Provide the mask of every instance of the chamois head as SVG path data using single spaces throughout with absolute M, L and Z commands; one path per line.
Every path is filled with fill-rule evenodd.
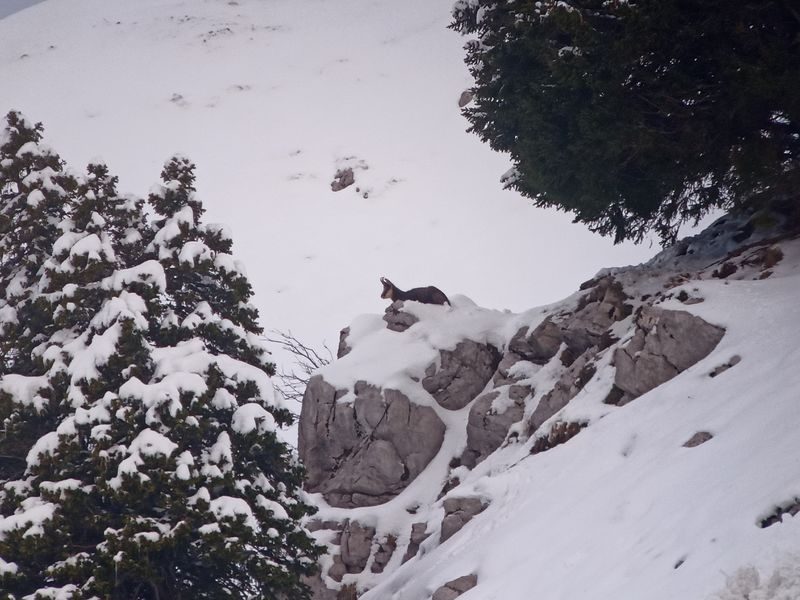
M 386 277 L 381 277 L 380 280 L 383 285 L 383 290 L 381 294 L 381 298 L 386 299 L 393 299 L 392 295 L 392 291 L 395 287 L 392 282 L 385 278 Z

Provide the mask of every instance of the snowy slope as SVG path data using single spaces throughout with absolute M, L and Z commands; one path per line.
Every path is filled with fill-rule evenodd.
M 636 263 L 652 254 L 648 247 L 616 246 L 571 223 L 569 216 L 532 208 L 527 200 L 500 188 L 499 178 L 509 165 L 466 130 L 457 106 L 460 93 L 470 85 L 459 36 L 446 29 L 453 0 L 136 0 L 49 0 L 0 20 L 0 112 L 15 108 L 46 125 L 46 139 L 76 169 L 100 155 L 121 179 L 120 190 L 144 196 L 156 180 L 164 160 L 178 150 L 197 162 L 199 195 L 209 210 L 207 219 L 232 226 L 237 256 L 248 266 L 265 327 L 289 330 L 312 344 L 335 343 L 339 328 L 355 314 L 380 310 L 378 276 L 386 275 L 403 288 L 435 283 L 449 294 L 466 293 L 482 305 L 518 310 L 560 298 L 603 266 Z M 356 186 L 334 194 L 329 187 L 337 167 L 348 161 L 369 169 L 356 169 Z
M 505 345 L 518 328 L 575 305 L 579 293 L 553 305 L 515 314 L 481 309 L 460 298 L 453 309 L 419 306 L 409 309 L 422 320 L 404 333 L 388 332 L 378 318 L 359 317 L 348 340 L 354 350 L 344 358 L 320 371 L 327 381 L 345 390 L 358 379 L 406 393 L 413 402 L 433 407 L 448 427 L 442 448 L 423 473 L 393 500 L 379 506 L 348 509 L 330 507 L 318 494 L 319 522 L 353 520 L 376 529 L 376 540 L 397 536 L 397 549 L 382 575 L 369 572 L 343 575 L 342 584 L 355 584 L 366 600 L 426 600 L 445 583 L 466 575 L 477 574 L 477 586 L 458 597 L 464 600 L 662 600 L 711 598 L 740 568 L 755 567 L 766 577 L 788 559 L 790 579 L 763 595 L 729 597 L 790 600 L 800 596 L 800 518 L 783 515 L 783 521 L 761 529 L 761 521 L 800 498 L 800 371 L 800 305 L 800 239 L 780 242 L 783 258 L 767 278 L 748 265 L 748 252 L 738 254 L 739 272 L 724 280 L 712 274 L 731 247 L 716 230 L 708 232 L 693 244 L 670 249 L 639 267 L 611 270 L 633 298 L 670 288 L 657 307 L 689 312 L 726 329 L 721 342 L 707 357 L 669 381 L 622 407 L 603 404 L 615 373 L 610 351 L 598 362 L 596 374 L 576 397 L 543 426 L 559 421 L 588 423 L 588 427 L 567 443 L 531 456 L 532 439 L 512 439 L 472 470 L 447 467 L 465 446 L 464 430 L 470 406 L 456 412 L 441 408 L 414 383 L 439 349 L 452 347 L 459 338 Z M 446 498 L 479 497 L 489 506 L 444 543 L 438 541 Z M 416 557 L 401 565 L 412 523 L 427 522 L 427 537 Z M 560 362 L 556 359 L 532 372 L 532 386 L 543 390 L 553 383 L 548 370 Z M 713 439 L 690 449 L 682 445 L 700 430 L 713 434 Z M 622 346 L 630 336 L 630 318 L 615 325 Z M 713 378 L 708 374 L 738 354 L 742 361 Z M 462 481 L 441 499 L 442 484 L 455 475 Z M 688 305 L 676 300 L 682 290 L 705 301 Z M 341 549 L 322 531 L 318 535 L 337 554 Z M 526 400 L 526 416 L 536 407 L 536 397 Z M 678 274 L 689 279 L 673 288 Z

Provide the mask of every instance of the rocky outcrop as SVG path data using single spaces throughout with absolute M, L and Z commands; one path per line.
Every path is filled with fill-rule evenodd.
M 511 425 L 521 420 L 525 407 L 525 398 L 532 392 L 528 386 L 511 385 L 506 392 L 509 396 L 509 402 L 505 403 L 504 410 L 494 410 L 493 405 L 495 400 L 500 396 L 501 392 L 496 390 L 483 394 L 478 398 L 470 409 L 467 425 L 467 446 L 461 457 L 461 464 L 472 468 L 501 446 L 506 437 Z
M 371 573 L 382 573 L 388 563 L 391 559 L 397 547 L 397 540 L 396 536 L 388 535 L 380 542 L 374 556 L 374 559 L 371 568 Z
M 350 167 L 347 167 L 337 170 L 331 183 L 331 190 L 335 192 L 340 191 L 354 184 L 355 180 L 354 170 Z
M 407 312 L 403 311 L 404 304 L 402 300 L 397 300 L 386 308 L 383 319 L 387 324 L 387 328 L 393 331 L 400 332 L 407 330 L 412 325 L 418 321 L 417 317 Z
M 547 433 L 536 438 L 530 449 L 530 454 L 533 455 L 549 450 L 568 441 L 588 425 L 583 422 L 576 422 L 556 421 L 549 429 Z
M 348 573 L 359 573 L 364 570 L 371 553 L 372 540 L 375 534 L 375 528 L 364 526 L 356 521 L 347 521 L 341 535 L 340 554 L 342 563 L 344 564 Z
M 581 297 L 575 310 L 569 313 L 548 317 L 531 331 L 526 327 L 519 329 L 509 343 L 508 350 L 515 355 L 539 365 L 545 364 L 558 353 L 563 344 L 567 347 L 561 356 L 563 364 L 568 366 L 578 357 L 594 346 L 600 351 L 615 341 L 608 331 L 612 325 L 630 315 L 632 311 L 632 305 L 627 303 L 628 298 L 621 284 L 610 275 L 584 284 L 589 291 Z
M 599 279 L 586 295 L 581 298 L 575 312 L 566 319 L 562 329 L 562 334 L 565 342 L 575 358 L 594 345 L 602 350 L 615 341 L 609 332 L 609 328 L 615 323 L 622 320 L 631 315 L 633 309 L 632 305 L 626 302 L 629 298 L 625 292 L 621 283 L 611 276 L 606 276 Z
M 693 448 L 698 446 L 712 439 L 713 435 L 709 432 L 705 431 L 699 431 L 692 435 L 682 446 L 688 448 Z
M 528 435 L 533 434 L 543 424 L 565 406 L 588 382 L 594 374 L 596 369 L 592 360 L 597 354 L 598 348 L 594 345 L 582 354 L 566 369 L 550 391 L 541 398 L 528 421 L 527 426 Z
M 520 328 L 510 341 L 508 348 L 511 353 L 536 364 L 542 365 L 549 361 L 558 351 L 563 340 L 561 328 L 548 317 L 528 334 L 528 327 Z
M 426 371 L 426 375 L 421 382 L 423 387 L 442 407 L 452 410 L 458 410 L 464 407 L 480 393 L 491 379 L 500 361 L 501 356 L 499 351 L 491 345 L 478 343 L 470 340 L 464 340 L 458 344 L 454 350 L 441 350 L 439 364 L 431 364 Z
M 636 320 L 636 331 L 630 342 L 615 352 L 614 359 L 616 370 L 614 385 L 619 392 L 616 404 L 622 405 L 666 382 L 707 356 L 716 346 L 724 335 L 724 329 L 710 324 L 702 319 L 684 311 L 667 310 L 651 306 L 643 306 Z
M 336 390 L 319 375 L 309 381 L 303 402 L 299 428 L 299 454 L 306 467 L 306 489 L 311 492 L 321 492 L 332 506 L 343 507 L 369 506 L 385 502 L 398 494 L 420 474 L 440 448 L 446 428 L 433 409 L 411 403 L 405 395 L 395 390 L 383 390 L 362 382 L 356 383 L 352 400 L 340 401 L 346 392 Z
M 433 595 L 431 600 L 454 600 L 465 592 L 473 588 L 477 585 L 477 575 L 471 574 L 454 579 L 448 582 L 436 590 Z
M 341 358 L 349 353 L 351 350 L 350 346 L 347 343 L 347 338 L 350 333 L 350 327 L 346 327 L 340 331 L 338 347 L 337 348 L 337 358 Z
M 475 497 L 457 497 L 445 499 L 443 505 L 445 512 L 441 527 L 440 542 L 444 542 L 457 532 L 476 515 L 486 509 L 488 505 L 482 499 Z
M 402 561 L 404 563 L 411 559 L 419 552 L 419 548 L 423 541 L 431 535 L 427 531 L 427 522 L 418 522 L 412 524 L 409 544 Z

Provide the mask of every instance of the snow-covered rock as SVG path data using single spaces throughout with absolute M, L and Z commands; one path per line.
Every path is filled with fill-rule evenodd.
M 796 511 L 800 419 L 793 388 L 800 384 L 797 365 L 800 313 L 795 298 L 800 289 L 800 240 L 774 229 L 737 240 L 745 222 L 725 216 L 701 235 L 683 241 L 640 266 L 605 270 L 564 301 L 518 314 L 483 309 L 465 301 L 446 308 L 409 302 L 389 306 L 386 318 L 362 316 L 342 332 L 340 358 L 319 371 L 308 387 L 300 423 L 300 451 L 308 469 L 307 489 L 320 509 L 313 522 L 316 538 L 330 549 L 316 584 L 318 599 L 344 597 L 368 600 L 525 599 L 535 595 L 592 600 L 704 598 L 725 586 L 725 575 L 750 564 L 771 567 L 784 552 L 800 549 Z
M 361 381 L 355 383 L 350 402 L 338 402 L 344 394 L 316 375 L 309 383 L 304 397 L 299 434 L 299 452 L 307 470 L 307 490 L 314 492 L 322 492 L 331 505 L 349 507 L 379 504 L 395 496 L 420 474 L 439 450 L 444 436 L 445 427 L 432 408 L 413 404 L 402 392 L 392 389 L 381 389 Z M 413 430 L 408 430 L 407 423 L 415 423 Z

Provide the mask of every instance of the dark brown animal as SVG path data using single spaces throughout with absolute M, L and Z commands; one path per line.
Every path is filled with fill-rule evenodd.
M 450 301 L 442 291 L 433 286 L 414 288 L 407 291 L 400 290 L 390 281 L 383 276 L 379 279 L 383 285 L 382 298 L 394 301 L 399 300 L 409 300 L 423 303 L 443 305 L 446 304 L 451 305 Z

